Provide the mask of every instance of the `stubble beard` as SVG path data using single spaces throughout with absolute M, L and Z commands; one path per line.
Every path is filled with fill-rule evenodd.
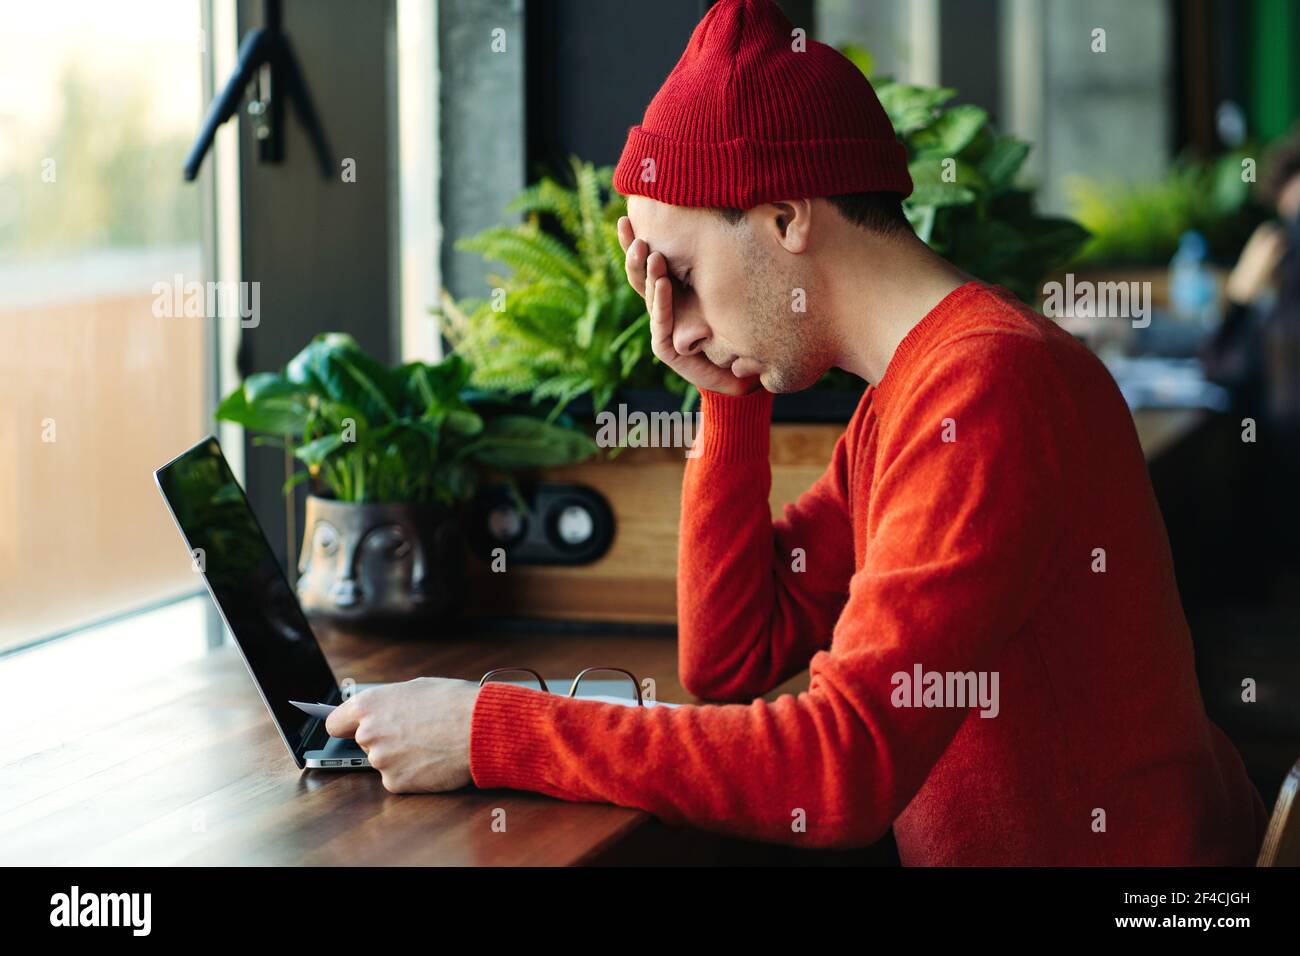
M 814 299 L 810 269 L 779 269 L 771 253 L 758 252 L 750 257 L 752 278 L 746 289 L 745 306 L 751 320 L 751 340 L 762 353 L 751 356 L 764 367 L 759 380 L 768 392 L 781 393 L 801 391 L 813 386 L 831 364 L 825 354 L 826 350 L 816 333 L 820 325 L 811 311 L 795 311 L 796 290 L 802 290 L 802 300 L 806 309 Z

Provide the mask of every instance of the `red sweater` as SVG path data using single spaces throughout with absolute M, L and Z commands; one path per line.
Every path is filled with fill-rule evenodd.
M 824 475 L 777 521 L 770 520 L 768 451 L 771 396 L 763 390 L 741 398 L 703 395 L 703 453 L 688 463 L 684 482 L 678 591 L 680 680 L 695 696 L 739 703 L 644 709 L 570 699 L 497 683 L 483 688 L 472 717 L 471 768 L 477 786 L 526 789 L 572 800 L 606 801 L 647 810 L 668 821 L 796 845 L 851 846 L 875 842 L 892 824 L 904 864 L 1252 864 L 1266 824 L 1264 807 L 1232 745 L 1204 713 L 1165 531 L 1129 410 L 1104 366 L 1069 336 L 998 288 L 971 282 L 950 294 L 904 337 L 879 385 L 868 388 Z M 952 706 L 959 698 L 922 694 L 935 678 L 973 672 L 997 706 Z M 757 698 L 808 666 L 810 690 L 768 702 Z

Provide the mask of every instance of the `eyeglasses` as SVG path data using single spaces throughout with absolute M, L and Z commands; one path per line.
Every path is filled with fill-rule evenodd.
M 605 672 L 619 674 L 631 681 L 635 696 L 637 706 L 644 706 L 639 680 L 630 671 L 615 667 L 590 667 L 583 670 L 573 679 L 567 696 L 576 699 L 581 682 L 589 675 L 596 672 Z M 527 674 L 535 679 L 543 692 L 551 693 L 550 688 L 538 672 L 527 667 L 505 667 L 491 670 L 483 675 L 478 683 L 480 687 L 489 682 L 497 679 L 504 674 Z

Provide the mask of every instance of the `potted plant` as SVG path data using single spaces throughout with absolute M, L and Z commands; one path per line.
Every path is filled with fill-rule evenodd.
M 467 389 L 471 366 L 456 354 L 437 364 L 411 362 L 390 369 L 366 354 L 349 335 L 328 332 L 315 338 L 279 372 L 252 374 L 221 402 L 215 417 L 259 433 L 258 441 L 287 447 L 306 468 L 289 477 L 286 494 L 299 482 L 310 481 L 299 566 L 298 596 L 309 613 L 368 623 L 445 616 L 458 608 L 463 590 L 465 558 L 457 514 L 487 476 L 580 461 L 597 451 L 590 437 L 564 422 L 547 421 L 512 406 L 500 396 Z

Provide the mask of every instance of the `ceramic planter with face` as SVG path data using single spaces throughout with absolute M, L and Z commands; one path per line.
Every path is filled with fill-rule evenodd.
M 459 607 L 464 588 L 465 553 L 455 514 L 445 506 L 413 504 L 356 504 L 309 496 L 306 505 L 304 536 L 299 563 L 298 595 L 306 613 L 351 623 L 392 624 L 407 620 L 425 620 L 451 616 Z

